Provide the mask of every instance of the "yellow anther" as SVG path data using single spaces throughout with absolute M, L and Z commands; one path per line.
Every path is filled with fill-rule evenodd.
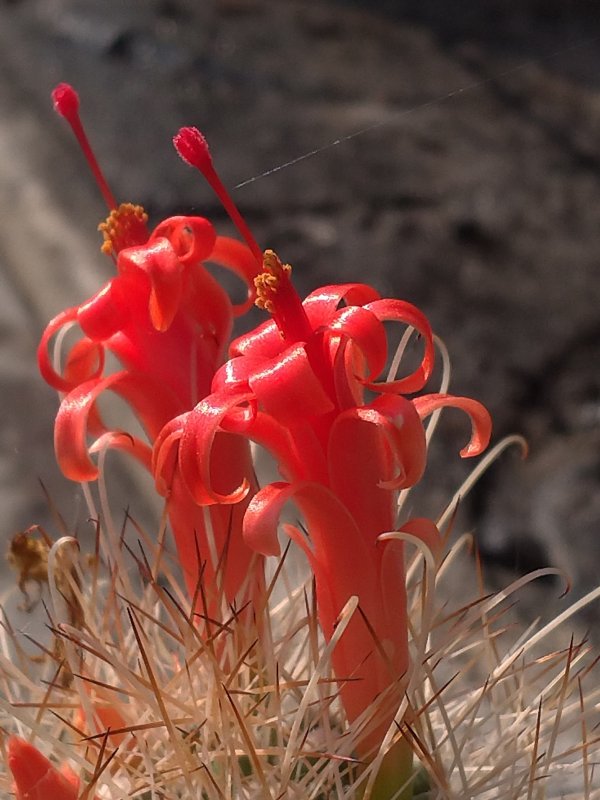
M 258 296 L 255 301 L 255 305 L 259 308 L 268 312 L 272 314 L 274 310 L 274 305 L 272 300 L 265 300 Z
M 100 250 L 107 255 L 116 254 L 127 247 L 145 244 L 148 238 L 148 232 L 146 226 L 148 216 L 141 206 L 130 203 L 123 203 L 116 209 L 112 210 L 106 220 L 97 227 L 102 234 L 104 240 Z
M 274 299 L 283 279 L 289 279 L 293 268 L 288 264 L 282 264 L 279 258 L 273 250 L 265 250 L 263 257 L 263 266 L 264 272 L 257 276 L 253 281 L 257 291 L 255 303 L 258 308 L 263 309 L 272 314 L 274 311 Z
M 291 273 L 291 266 L 288 264 L 284 265 L 273 250 L 267 249 L 263 255 L 263 267 L 266 273 L 271 275 L 274 279 L 280 279 L 285 275 L 289 276 Z

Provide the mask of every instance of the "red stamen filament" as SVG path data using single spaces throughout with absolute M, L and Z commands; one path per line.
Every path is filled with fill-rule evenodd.
M 332 400 L 337 406 L 337 395 L 331 369 L 324 352 L 321 341 L 314 336 L 314 332 L 301 300 L 290 279 L 292 270 L 290 264 L 282 264 L 278 256 L 271 250 L 266 250 L 263 259 L 263 272 L 254 279 L 257 295 L 255 303 L 258 307 L 269 312 L 278 328 L 284 341 L 289 344 L 304 342 L 306 346 L 306 352 L 313 371 Z
M 52 95 L 55 111 L 66 119 L 74 134 L 86 159 L 97 184 L 110 211 L 117 208 L 117 204 L 97 161 L 81 122 L 79 115 L 79 98 L 76 92 L 69 84 L 61 83 L 53 90 Z
M 250 230 L 219 177 L 214 167 L 206 139 L 199 130 L 193 127 L 183 127 L 173 139 L 173 143 L 179 155 L 185 162 L 199 170 L 213 190 L 250 249 L 261 268 L 263 259 L 262 252 Z
M 263 272 L 253 280 L 257 290 L 257 298 L 255 302 L 258 307 L 267 311 L 272 315 L 284 339 L 289 342 L 309 341 L 313 332 L 300 298 L 290 280 L 291 268 L 288 264 L 284 265 L 272 250 L 266 250 L 263 259 Z

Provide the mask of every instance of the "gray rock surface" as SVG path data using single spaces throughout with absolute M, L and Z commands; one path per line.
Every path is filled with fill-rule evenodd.
M 206 133 L 226 184 L 245 184 L 234 193 L 259 241 L 292 263 L 303 291 L 323 281 L 367 280 L 424 308 L 452 352 L 454 392 L 482 398 L 496 419 L 496 438 L 518 429 L 531 439 L 531 459 L 525 463 L 506 455 L 465 505 L 461 525 L 474 525 L 492 580 L 549 563 L 568 571 L 579 594 L 596 583 L 600 571 L 598 490 L 600 482 L 600 336 L 598 263 L 600 258 L 599 54 L 593 40 L 600 34 L 600 15 L 590 3 L 484 2 L 450 13 L 445 2 L 317 3 L 258 0 L 134 0 L 5 0 L 0 3 L 0 335 L 3 414 L 0 423 L 0 494 L 3 504 L 3 537 L 33 522 L 49 522 L 37 481 L 41 477 L 69 521 L 83 517 L 72 487 L 59 478 L 52 463 L 52 419 L 57 403 L 35 373 L 34 350 L 45 321 L 59 309 L 88 297 L 112 269 L 97 251 L 95 226 L 105 213 L 65 127 L 52 114 L 48 92 L 61 79 L 74 83 L 82 96 L 84 119 L 117 198 L 145 204 L 153 220 L 194 207 L 227 230 L 228 222 L 207 188 L 177 160 L 169 139 L 181 124 L 196 124 Z M 467 469 L 454 456 L 467 434 L 460 415 L 449 413 L 442 423 L 428 478 L 432 508 L 449 496 Z M 143 502 L 130 481 L 116 503 L 129 503 L 143 516 Z M 552 583 L 545 588 L 544 604 L 559 592 Z

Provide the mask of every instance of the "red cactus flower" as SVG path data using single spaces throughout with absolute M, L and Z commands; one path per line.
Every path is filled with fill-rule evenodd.
M 88 727 L 86 713 L 82 706 L 77 707 L 73 720 L 73 726 L 79 731 L 88 735 L 107 732 L 107 741 L 114 747 L 120 746 L 128 737 L 126 720 L 118 705 L 112 705 L 92 700 L 93 716 L 93 723 L 91 731 Z M 128 738 L 128 748 L 133 747 L 133 739 Z
M 403 678 L 409 670 L 402 542 L 378 540 L 381 534 L 399 529 L 422 538 L 434 549 L 440 537 L 433 522 L 421 518 L 397 522 L 397 491 L 415 484 L 422 475 L 426 460 L 426 442 L 422 419 L 438 407 L 455 406 L 469 413 L 473 424 L 472 437 L 462 456 L 477 456 L 488 444 L 491 426 L 488 412 L 474 400 L 446 395 L 423 395 L 411 400 L 403 394 L 421 391 L 431 372 L 434 356 L 433 338 L 428 321 L 418 309 L 403 300 L 382 299 L 372 287 L 358 284 L 322 287 L 301 302 L 290 281 L 290 266 L 282 264 L 272 251 L 264 253 L 264 271 L 256 280 L 258 302 L 273 318 L 231 345 L 230 358 L 215 374 L 211 393 L 192 410 L 167 426 L 155 442 L 154 471 L 159 477 L 176 456 L 179 475 L 199 504 L 233 504 L 244 500 L 250 487 L 244 481 L 224 494 L 212 479 L 216 441 L 223 432 L 237 433 L 262 445 L 276 457 L 283 480 L 263 487 L 251 500 L 243 519 L 244 540 L 259 553 L 278 556 L 280 549 L 277 534 L 282 507 L 291 499 L 301 511 L 306 532 L 287 524 L 283 529 L 303 550 L 315 575 L 319 620 L 326 638 L 331 639 L 342 609 L 353 595 L 358 597 L 361 614 L 355 614 L 333 652 L 333 665 L 341 684 L 341 696 L 349 721 L 354 721 L 384 692 L 401 691 Z M 378 380 L 387 360 L 386 322 L 399 322 L 417 329 L 425 346 L 421 363 L 411 374 L 386 383 Z M 382 725 L 363 736 L 361 752 L 382 739 Z M 387 704 L 393 717 L 394 703 Z
M 79 796 L 79 779 L 67 765 L 60 770 L 55 767 L 37 748 L 20 737 L 13 736 L 8 739 L 8 764 L 14 779 L 14 789 L 16 800 L 77 800 Z
M 64 394 L 55 424 L 55 446 L 58 462 L 64 474 L 75 481 L 91 481 L 98 477 L 98 468 L 89 455 L 107 446 L 126 450 L 150 468 L 150 446 L 139 438 L 109 427 L 100 417 L 97 400 L 107 390 L 117 393 L 131 406 L 145 429 L 150 444 L 169 420 L 190 409 L 208 393 L 215 370 L 222 362 L 231 333 L 233 317 L 244 312 L 254 302 L 253 278 L 260 270 L 260 251 L 244 225 L 237 224 L 248 243 L 217 235 L 211 223 L 202 217 L 170 217 L 148 232 L 144 210 L 128 203 L 117 206 L 97 163 L 79 119 L 77 95 L 71 87 L 62 83 L 53 93 L 56 110 L 70 122 L 110 210 L 108 220 L 99 227 L 104 236 L 103 251 L 114 258 L 117 274 L 90 299 L 59 314 L 45 329 L 38 351 L 39 369 L 48 383 Z M 171 523 L 191 594 L 198 578 L 196 537 L 208 580 L 213 572 L 204 535 L 208 523 L 220 559 L 236 531 L 230 513 L 222 508 L 210 510 L 209 520 L 182 488 L 175 485 L 168 501 Z M 216 444 L 215 480 L 235 483 L 252 474 L 247 444 L 238 437 L 223 435 Z M 204 266 L 209 260 L 232 271 L 248 285 L 247 301 L 234 307 L 226 293 Z M 230 601 L 246 575 L 251 554 L 240 541 L 228 561 L 225 590 Z M 66 353 L 61 371 L 55 370 L 48 353 L 52 337 L 75 322 L 83 335 Z M 114 354 L 123 368 L 115 373 L 105 373 L 105 354 Z M 239 215 L 219 181 L 216 189 L 237 223 Z M 204 160 L 211 166 L 210 154 L 204 145 Z

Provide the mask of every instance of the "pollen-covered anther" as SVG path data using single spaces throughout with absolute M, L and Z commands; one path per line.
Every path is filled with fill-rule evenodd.
M 104 240 L 100 250 L 107 255 L 117 254 L 125 248 L 145 244 L 148 238 L 148 233 L 146 225 L 148 219 L 148 215 L 141 206 L 130 203 L 123 203 L 116 209 L 112 210 L 106 220 L 98 225 L 98 230 L 102 233 Z
M 266 273 L 269 273 L 273 278 L 280 279 L 285 276 L 290 276 L 292 269 L 289 264 L 283 264 L 277 255 L 273 250 L 267 249 L 263 255 L 263 267 Z
M 257 297 L 255 303 L 257 307 L 265 310 L 271 314 L 274 310 L 274 300 L 283 279 L 289 279 L 293 268 L 288 264 L 283 264 L 273 250 L 265 250 L 263 257 L 263 267 L 264 271 L 253 280 L 257 291 Z
M 265 311 L 270 314 L 272 314 L 274 310 L 273 300 L 266 300 L 258 296 L 255 301 L 255 305 L 260 309 Z

